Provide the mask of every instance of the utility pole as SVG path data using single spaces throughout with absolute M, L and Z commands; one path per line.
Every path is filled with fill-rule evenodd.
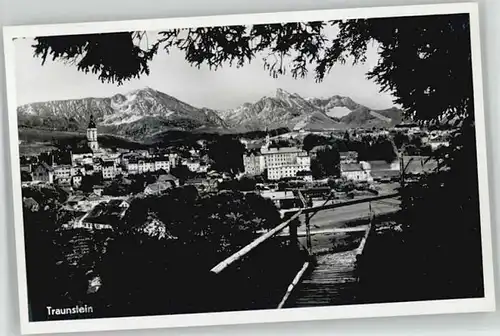
M 374 224 L 373 223 L 373 220 L 374 216 L 372 206 L 372 202 L 367 203 L 369 204 L 370 221 L 370 225 Z
M 405 171 L 404 158 L 403 147 L 400 151 L 400 185 L 402 189 L 404 187 L 405 179 Z
M 310 253 L 312 252 L 312 241 L 310 231 L 310 221 L 311 217 L 309 213 L 305 213 L 305 217 L 306 235 L 306 246 L 309 254 Z M 302 203 L 304 208 L 308 207 L 308 203 L 306 199 L 300 190 L 297 190 L 300 199 Z
M 310 217 L 309 213 L 307 213 L 305 214 L 306 232 L 306 243 L 307 249 L 310 255 L 312 252 L 312 242 L 310 230 Z

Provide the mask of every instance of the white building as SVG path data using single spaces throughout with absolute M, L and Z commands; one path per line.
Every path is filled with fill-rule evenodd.
M 373 182 L 373 178 L 371 174 L 371 165 L 367 162 L 362 161 L 359 163 L 341 163 L 341 176 L 349 180 L 359 181 Z
M 169 157 L 157 157 L 153 158 L 132 158 L 121 161 L 123 165 L 128 174 L 140 174 L 148 172 L 152 172 L 160 170 L 163 170 L 169 173 L 172 167 L 171 162 Z
M 167 173 L 170 172 L 170 162 L 168 158 L 162 157 L 158 157 L 154 159 L 155 170 L 160 170 L 162 169 L 166 171 Z
M 104 179 L 112 179 L 116 177 L 116 170 L 115 161 L 104 161 L 102 165 L 102 175 Z
M 357 163 L 358 161 L 358 153 L 355 151 L 349 151 L 345 152 L 341 152 L 339 153 L 340 157 L 340 162 L 343 163 Z
M 79 171 L 76 175 L 72 176 L 72 186 L 75 188 L 79 188 L 81 185 L 83 177 L 83 174 L 80 172 Z
M 72 169 L 71 165 L 60 165 L 55 167 L 54 168 L 54 177 L 57 179 L 66 179 L 71 177 L 72 175 Z
M 81 149 L 79 148 L 72 151 L 71 156 L 72 166 L 80 164 L 84 165 L 85 164 L 92 164 L 93 162 L 93 152 L 87 149 Z
M 169 155 L 168 153 L 168 157 L 170 164 L 170 168 L 175 168 L 177 166 L 178 162 L 179 159 L 178 154 L 174 153 L 170 153 Z
M 430 145 L 432 150 L 435 150 L 442 147 L 449 147 L 449 141 L 441 140 L 433 140 L 428 142 L 429 146 Z
M 138 172 L 138 162 L 140 162 L 136 159 L 130 159 L 125 163 L 125 167 L 129 175 L 130 174 L 137 174 Z
M 198 169 L 198 173 L 207 173 L 209 168 L 210 167 L 206 164 L 200 164 L 199 168 Z
M 198 172 L 198 171 L 200 168 L 201 163 L 198 161 L 190 160 L 186 160 L 181 163 L 186 166 L 187 166 L 190 171 L 193 172 Z
M 310 171 L 311 160 L 306 151 L 295 147 L 271 148 L 263 147 L 260 152 L 264 158 L 265 167 L 267 170 L 268 179 L 273 180 L 278 180 L 282 178 L 295 177 L 299 171 Z
M 147 172 L 155 171 L 155 164 L 154 160 L 150 159 L 151 158 L 148 158 L 144 159 L 138 160 L 138 173 L 141 174 Z
M 267 177 L 271 180 L 277 180 L 284 178 L 295 177 L 299 171 L 310 171 L 311 159 L 307 152 L 296 147 L 269 148 L 268 144 L 267 144 L 261 148 L 260 152 L 252 152 L 243 156 L 243 161 L 246 175 L 259 175 L 267 168 Z
M 264 156 L 259 152 L 252 152 L 245 155 L 243 157 L 243 161 L 245 172 L 245 174 L 252 175 L 258 175 L 262 174 L 266 167 L 265 162 Z

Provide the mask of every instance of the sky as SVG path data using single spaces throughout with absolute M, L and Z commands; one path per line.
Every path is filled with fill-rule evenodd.
M 35 102 L 93 97 L 110 97 L 118 93 L 124 94 L 133 90 L 149 87 L 175 97 L 193 106 L 224 110 L 235 108 L 246 102 L 255 102 L 264 96 L 273 96 L 278 88 L 307 97 L 329 97 L 335 95 L 348 96 L 357 102 L 373 109 L 385 109 L 393 106 L 393 97 L 387 93 L 381 93 L 378 85 L 366 78 L 366 73 L 378 63 L 377 47 L 371 46 L 367 52 L 368 59 L 365 64 L 355 65 L 336 65 L 321 83 L 316 83 L 312 72 L 305 78 L 294 79 L 290 74 L 274 79 L 263 67 L 263 61 L 259 58 L 255 58 L 252 63 L 240 68 L 226 66 L 214 72 L 203 66 L 199 69 L 188 64 L 181 52 L 173 49 L 169 55 L 161 49 L 150 65 L 150 75 L 128 81 L 121 85 L 100 82 L 95 74 L 86 74 L 77 70 L 76 66 L 49 59 L 42 67 L 41 59 L 33 57 L 32 39 L 19 39 L 15 41 L 16 51 L 16 71 L 17 101 L 19 105 Z

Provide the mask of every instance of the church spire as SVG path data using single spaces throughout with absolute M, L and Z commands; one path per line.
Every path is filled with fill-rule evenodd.
M 87 130 L 87 136 L 88 144 L 91 150 L 94 151 L 98 150 L 97 131 L 97 129 L 93 114 L 90 114 L 90 119 Z
M 96 128 L 96 124 L 95 123 L 93 114 L 91 114 L 90 117 L 90 119 L 88 127 L 89 129 L 92 128 Z

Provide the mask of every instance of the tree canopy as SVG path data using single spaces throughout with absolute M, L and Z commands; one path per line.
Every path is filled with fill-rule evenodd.
M 338 177 L 340 174 L 340 156 L 339 152 L 336 147 L 330 146 L 326 146 L 325 148 L 318 150 L 316 157 L 311 161 L 311 171 L 314 178 L 318 179 L 326 177 Z
M 122 84 L 128 80 L 149 74 L 151 61 L 160 50 L 168 53 L 175 49 L 184 53 L 186 61 L 196 67 L 206 66 L 215 70 L 225 65 L 241 67 L 258 57 L 263 57 L 265 70 L 273 77 L 290 74 L 294 77 L 303 77 L 312 71 L 316 80 L 321 81 L 337 63 L 356 62 L 366 62 L 366 53 L 370 45 L 376 45 L 380 58 L 379 63 L 366 75 L 381 86 L 381 90 L 391 92 L 395 98 L 395 103 L 400 104 L 407 113 L 420 120 L 435 120 L 448 112 L 465 117 L 471 116 L 472 90 L 472 74 L 470 44 L 469 19 L 467 14 L 453 14 L 386 18 L 340 20 L 317 22 L 307 22 L 191 28 L 162 31 L 156 34 L 144 31 L 96 34 L 36 37 L 33 47 L 35 56 L 41 58 L 42 64 L 51 59 L 63 61 L 75 65 L 79 71 L 96 74 L 101 81 Z
M 236 173 L 244 170 L 243 165 L 243 155 L 245 148 L 243 144 L 238 140 L 230 137 L 223 136 L 208 144 L 208 155 L 212 162 L 211 167 L 216 170 L 222 172 Z

